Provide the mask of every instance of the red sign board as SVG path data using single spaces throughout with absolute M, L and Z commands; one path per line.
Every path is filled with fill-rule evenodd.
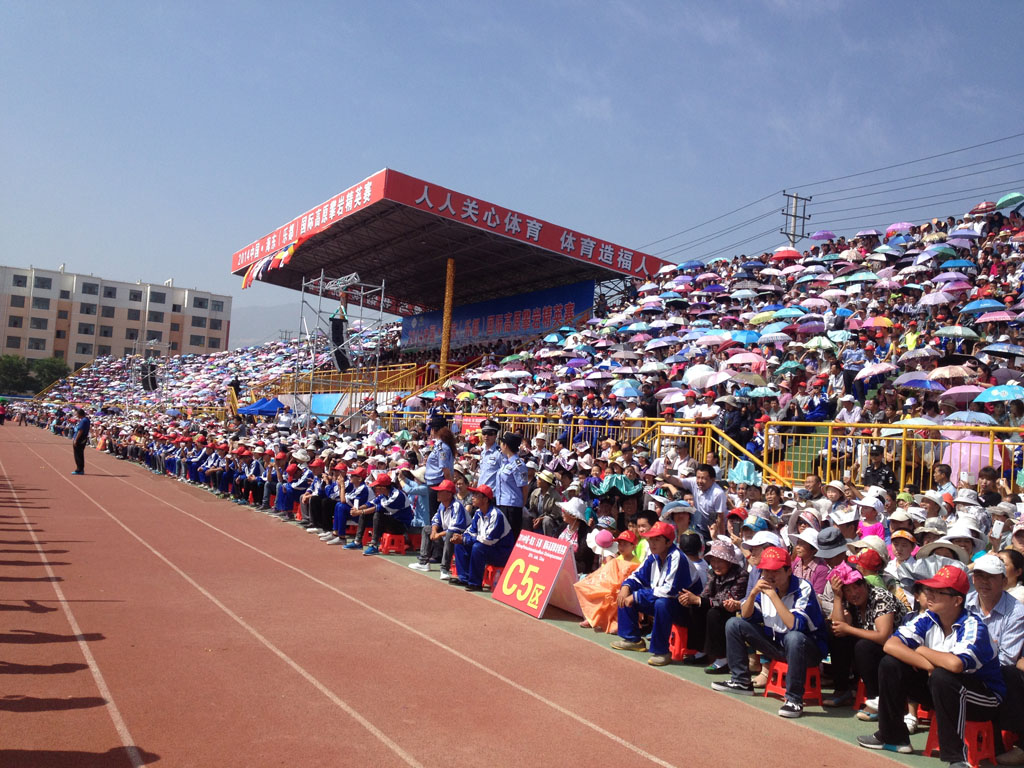
M 576 581 L 575 561 L 570 543 L 526 531 L 522 531 L 493 591 L 494 597 L 501 602 L 518 609 L 536 618 L 541 618 L 548 605 L 553 604 L 567 611 L 582 615 L 572 584 Z
M 386 199 L 470 226 L 542 248 L 561 256 L 596 265 L 623 275 L 646 278 L 668 263 L 661 259 L 476 198 L 393 170 L 385 169 L 325 201 L 232 255 L 232 272 L 237 272 L 293 242 L 299 244 L 355 212 Z
M 461 424 L 460 429 L 461 434 L 466 435 L 476 432 L 479 428 L 484 418 L 483 416 L 463 416 L 460 420 Z

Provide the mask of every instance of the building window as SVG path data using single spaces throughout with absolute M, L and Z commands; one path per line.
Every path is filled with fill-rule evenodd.
M 171 342 L 171 351 L 178 351 L 179 347 L 179 346 L 178 342 Z
M 79 323 L 78 328 L 78 334 L 83 335 L 93 335 L 95 332 L 95 325 L 90 323 Z
M 220 347 L 220 338 L 210 336 L 208 339 L 207 347 L 212 349 L 216 349 Z
M 33 297 L 32 304 L 32 309 L 46 310 L 50 310 L 50 299 L 43 297 Z
M 113 318 L 115 315 L 115 309 L 113 306 L 109 306 L 103 305 L 100 309 L 101 316 L 105 318 Z
M 110 299 L 116 299 L 117 293 L 116 287 L 112 286 L 103 286 L 103 297 Z
M 197 328 L 205 328 L 207 324 L 205 317 L 199 316 L 192 316 L 191 323 L 192 327 Z
M 48 326 L 48 318 L 30 317 L 30 328 L 37 330 L 46 330 Z
M 222 319 L 216 318 L 209 318 L 209 330 L 222 330 Z
M 11 295 L 10 300 L 10 304 L 12 308 L 25 308 L 25 295 Z
M 46 350 L 46 339 L 42 338 L 38 338 L 30 337 L 28 340 L 28 349 L 33 350 Z
M 127 328 L 125 334 L 125 338 L 128 340 L 137 340 L 139 337 L 139 329 L 135 328 Z
M 109 338 L 113 336 L 113 326 L 100 325 L 99 332 L 100 337 Z
M 55 338 L 60 339 L 65 339 L 67 336 L 67 331 L 63 330 L 59 330 L 55 331 Z
M 180 313 L 183 311 L 182 306 L 181 304 L 172 304 L 172 312 L 175 313 Z
M 166 301 L 166 293 L 164 292 L 150 291 L 150 303 L 164 304 Z
M 67 319 L 69 318 L 69 314 L 67 310 L 58 310 L 57 315 L 58 319 Z
M 80 342 L 76 346 L 76 354 L 89 355 L 93 355 L 93 344 Z
M 93 303 L 80 303 L 80 313 L 84 315 L 97 315 L 97 305 Z
M 127 319 L 130 321 L 141 321 L 141 311 L 137 309 L 127 309 Z
M 221 300 L 211 300 L 210 307 L 211 312 L 224 312 L 224 302 Z
M 34 279 L 34 288 L 44 290 L 52 290 L 52 279 L 47 277 L 36 276 Z
M 197 346 L 201 347 L 205 346 L 205 337 L 201 335 L 190 335 L 189 344 L 192 346 Z
M 143 294 L 141 290 L 133 289 L 129 291 L 129 300 L 133 302 L 142 302 Z
M 150 322 L 160 323 L 164 322 L 164 312 L 150 310 L 147 315 L 149 323 Z
M 28 284 L 27 275 L 13 274 L 13 287 L 27 287 Z
M 15 328 L 23 328 L 23 318 L 20 316 L 10 315 L 8 319 L 8 327 Z
M 64 351 L 62 350 L 54 350 L 53 357 L 57 358 L 58 359 L 63 359 L 64 357 Z
M 81 290 L 82 294 L 89 295 L 99 295 L 99 284 L 95 283 L 82 283 Z
M 197 297 L 193 297 L 193 308 L 200 309 L 207 309 L 209 304 L 208 299 L 204 298 Z
M 20 349 L 21 345 L 21 338 L 16 336 L 8 336 L 6 340 L 6 347 L 14 349 Z
M 71 292 L 68 290 L 61 290 L 59 293 L 59 298 L 62 300 L 71 300 Z
M 106 345 L 99 345 L 97 348 L 98 355 L 103 356 L 111 356 L 111 347 Z
M 128 356 L 134 354 L 134 348 L 132 347 L 124 347 L 123 350 L 123 354 L 124 356 Z
M 180 323 L 172 322 L 170 325 L 170 329 L 172 332 L 176 332 L 181 330 Z
M 155 330 L 147 330 L 146 341 L 154 341 L 158 342 L 162 341 L 162 332 Z

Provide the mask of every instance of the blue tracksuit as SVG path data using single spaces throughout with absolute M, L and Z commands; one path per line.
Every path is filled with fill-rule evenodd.
M 504 514 L 500 509 L 492 506 L 487 512 L 477 511 L 468 529 L 463 535 L 463 542 L 455 548 L 455 552 L 458 580 L 476 586 L 481 586 L 485 565 L 491 565 L 500 567 L 504 566 L 515 544 L 515 534 Z
M 638 616 L 640 612 L 653 617 L 650 650 L 652 654 L 660 655 L 669 654 L 669 640 L 673 624 L 686 624 L 689 612 L 677 602 L 680 590 L 689 589 L 698 579 L 695 567 L 673 542 L 662 559 L 650 553 L 641 566 L 622 583 L 629 588 L 634 599 L 632 605 L 618 608 L 619 637 L 635 643 L 641 639 Z

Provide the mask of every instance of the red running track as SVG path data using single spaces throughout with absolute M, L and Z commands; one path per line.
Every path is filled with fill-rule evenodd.
M 119 768 L 154 764 L 203 767 L 258 766 L 561 766 L 580 763 L 599 766 L 894 765 L 886 759 L 689 683 L 499 605 L 487 596 L 469 594 L 380 558 L 321 545 L 305 531 L 91 450 L 85 476 L 71 477 L 71 444 L 42 430 L 7 424 L 0 436 L 0 768 Z

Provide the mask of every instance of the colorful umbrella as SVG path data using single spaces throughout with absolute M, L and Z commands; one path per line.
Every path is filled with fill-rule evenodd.
M 972 401 L 978 403 L 1003 402 L 1017 400 L 1024 400 L 1024 386 L 1006 384 L 987 388 Z

